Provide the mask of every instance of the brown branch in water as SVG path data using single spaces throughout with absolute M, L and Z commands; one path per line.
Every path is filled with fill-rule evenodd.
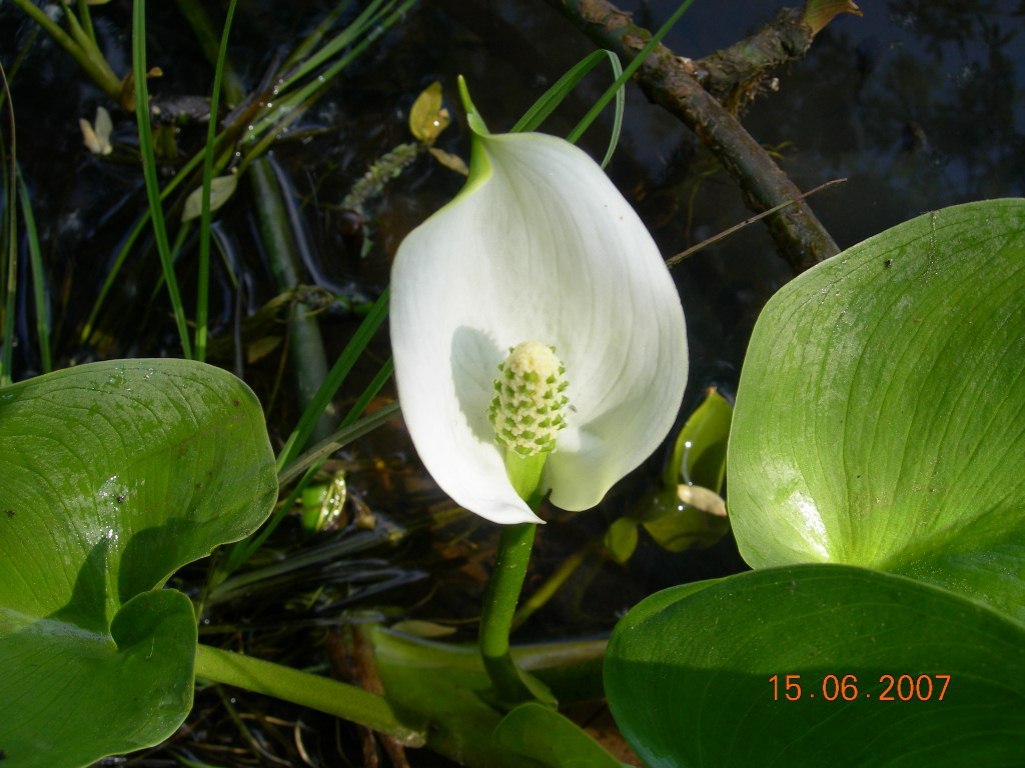
M 665 108 L 689 126 L 739 184 L 749 208 L 758 213 L 796 200 L 768 219 L 769 230 L 782 256 L 797 273 L 838 252 L 836 244 L 801 197 L 801 192 L 775 163 L 767 151 L 744 129 L 733 115 L 701 86 L 690 71 L 692 62 L 677 56 L 663 45 L 657 45 L 634 77 L 649 99 Z M 651 38 L 650 32 L 633 24 L 630 16 L 604 0 L 545 0 L 564 14 L 597 45 L 615 52 L 626 61 L 631 60 Z
M 789 62 L 801 58 L 807 53 L 816 34 L 841 13 L 862 15 L 854 0 L 810 0 L 803 9 L 782 8 L 773 20 L 751 36 L 691 64 L 691 71 L 702 86 L 735 115 L 765 87 L 766 79 L 772 71 Z
M 782 8 L 773 21 L 763 27 L 754 35 L 692 63 L 691 72 L 702 86 L 731 112 L 736 115 L 757 94 L 771 71 L 788 62 L 802 57 L 809 50 L 813 37 L 811 29 L 803 23 L 803 13 L 798 9 Z

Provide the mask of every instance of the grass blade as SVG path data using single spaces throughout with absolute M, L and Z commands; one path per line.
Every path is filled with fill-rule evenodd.
M 389 291 L 385 290 L 375 302 L 369 312 L 332 367 L 324 381 L 311 401 L 278 456 L 277 465 L 279 472 L 303 449 L 320 416 L 387 316 Z
M 281 91 L 286 90 L 308 74 L 315 70 L 358 38 L 369 29 L 395 4 L 396 0 L 373 0 L 349 25 L 314 54 L 300 64 L 294 72 L 289 73 L 286 79 L 278 86 Z M 388 6 L 378 13 L 378 10 L 386 1 Z
M 187 359 L 192 357 L 191 345 L 184 310 L 175 276 L 162 208 L 160 191 L 158 186 L 156 162 L 153 149 L 147 81 L 146 48 L 145 0 L 133 0 L 133 31 L 132 35 L 133 63 L 137 123 L 145 183 L 154 235 L 184 355 Z
M 618 82 L 623 74 L 623 69 L 618 58 L 613 52 L 603 49 L 591 53 L 567 72 L 535 102 L 512 128 L 510 132 L 534 131 L 558 106 L 589 72 L 604 60 L 608 60 L 613 70 L 614 82 Z M 606 167 L 610 160 L 618 143 L 625 109 L 625 89 L 617 86 L 614 91 L 616 101 L 612 129 L 607 150 L 600 164 L 602 168 Z M 582 131 L 577 133 L 575 128 L 570 141 L 575 143 Z
M 42 368 L 44 373 L 52 371 L 52 363 L 50 343 L 50 328 L 45 275 L 43 267 L 38 234 L 28 189 L 19 168 L 18 176 L 20 200 L 33 283 L 33 294 L 36 318 L 36 327 Z
M 210 107 L 206 145 L 204 149 L 201 211 L 199 237 L 199 250 L 195 348 L 196 360 L 205 361 L 208 326 L 210 237 L 211 214 L 210 201 L 217 130 L 217 119 L 221 88 L 226 59 L 227 45 L 234 14 L 238 0 L 231 0 L 227 11 L 216 61 Z
M 384 406 L 373 414 L 360 418 L 368 405 L 390 378 L 393 372 L 393 361 L 389 359 L 347 413 L 339 430 L 280 471 L 278 476 L 279 486 L 283 487 L 302 474 L 301 479 L 291 490 L 284 502 L 278 506 L 270 520 L 253 536 L 233 546 L 224 564 L 220 567 L 218 577 L 222 580 L 239 568 L 258 550 L 283 520 L 299 496 L 328 456 L 351 442 L 381 426 L 399 413 L 399 403 L 394 403 Z
M 285 485 L 293 480 L 313 465 L 346 445 L 378 428 L 399 413 L 399 403 L 391 403 L 379 409 L 372 414 L 341 428 L 335 433 L 309 450 L 278 473 L 279 485 Z
M 352 4 L 352 0 L 341 0 L 323 19 L 311 33 L 292 51 L 281 65 L 280 72 L 287 73 L 308 57 L 314 51 L 341 16 Z
M 606 59 L 615 62 L 614 66 L 618 66 L 618 58 L 611 52 L 603 49 L 591 53 L 571 68 L 536 101 L 510 130 L 511 133 L 535 131 L 582 80 L 588 74 Z M 617 75 L 622 71 L 621 66 Z
M 335 78 L 356 58 L 394 24 L 415 4 L 418 0 L 404 0 L 397 8 L 363 35 L 362 39 L 312 81 L 306 84 L 293 93 L 284 94 L 285 86 L 280 86 L 274 108 L 261 118 L 253 123 L 253 130 L 248 133 L 246 141 L 251 146 L 240 166 L 240 172 L 255 157 L 265 152 L 281 132 L 301 117 L 312 104 L 331 87 Z M 290 85 L 297 79 L 291 76 L 285 85 Z M 393 7 L 394 2 L 387 7 Z
M 6 217 L 3 228 L 6 234 L 3 251 L 5 258 L 3 277 L 0 281 L 3 305 L 0 311 L 0 325 L 2 329 L 2 345 L 0 349 L 0 386 L 12 383 L 12 372 L 18 254 L 17 249 L 16 184 L 17 171 L 16 160 L 16 131 L 13 104 L 5 71 L 0 63 L 0 73 L 7 110 L 9 129 L 9 147 L 0 140 L 0 165 L 3 169 L 3 181 Z
M 641 66 L 651 52 L 660 42 L 690 6 L 693 0 L 685 0 L 632 60 L 601 97 L 594 104 L 585 116 L 567 137 L 568 141 L 575 143 L 593 122 L 609 102 L 621 91 L 625 84 Z

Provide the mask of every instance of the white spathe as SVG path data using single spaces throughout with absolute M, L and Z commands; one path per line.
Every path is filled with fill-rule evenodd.
M 474 114 L 475 143 L 469 182 L 455 199 L 412 232 L 399 247 L 392 270 L 391 337 L 400 402 L 406 425 L 423 463 L 438 484 L 461 506 L 494 522 L 505 524 L 540 521 L 511 486 L 488 414 L 497 369 L 511 347 L 528 340 L 554 346 L 564 366 L 569 401 L 566 422 L 545 465 L 544 486 L 554 504 L 571 512 L 595 506 L 616 482 L 646 459 L 671 429 L 682 398 L 688 368 L 685 323 L 678 293 L 654 242 L 633 209 L 590 156 L 562 139 L 540 134 L 489 135 Z

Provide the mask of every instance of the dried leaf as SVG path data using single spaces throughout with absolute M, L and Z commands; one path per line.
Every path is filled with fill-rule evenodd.
M 256 362 L 269 354 L 281 344 L 283 338 L 276 336 L 268 336 L 259 339 L 249 344 L 246 349 L 246 355 L 247 363 L 251 364 Z
M 435 81 L 418 96 L 411 109 L 409 119 L 410 132 L 421 142 L 429 146 L 434 143 L 438 136 L 449 124 L 451 120 L 449 113 L 442 105 L 442 87 L 440 82 Z
M 216 211 L 226 203 L 234 193 L 237 187 L 237 177 L 234 173 L 224 176 L 216 177 L 211 180 L 210 205 L 211 212 Z M 202 186 L 191 192 L 184 204 L 182 216 L 182 223 L 200 217 L 202 209 Z
M 110 142 L 110 136 L 112 132 L 112 122 L 109 114 L 105 108 L 101 106 L 97 108 L 95 122 L 91 125 L 86 119 L 80 119 L 79 123 L 83 138 L 83 143 L 93 154 L 106 156 L 112 152 L 112 146 Z
M 463 175 L 468 175 L 469 171 L 467 166 L 463 159 L 458 156 L 433 147 L 427 151 L 440 163 L 447 168 Z
M 727 517 L 725 502 L 721 496 L 710 489 L 695 485 L 681 484 L 677 486 L 677 494 L 681 502 L 690 505 L 706 513 L 719 517 Z

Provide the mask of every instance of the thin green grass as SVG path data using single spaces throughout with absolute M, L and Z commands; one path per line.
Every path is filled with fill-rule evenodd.
M 369 31 L 383 19 L 386 13 L 397 5 L 400 0 L 374 0 L 342 31 L 327 41 L 320 49 L 313 53 L 317 43 L 325 36 L 327 27 L 340 13 L 331 15 L 300 44 L 295 55 L 289 57 L 284 67 L 293 66 L 294 70 L 290 72 L 284 71 L 286 77 L 277 87 L 279 91 L 285 91 L 313 72 Z M 343 3 L 342 7 L 347 7 L 350 3 Z M 403 3 L 407 8 L 411 3 Z M 311 54 L 303 58 L 306 53 Z
M 512 128 L 510 132 L 523 132 L 536 130 L 582 80 L 588 74 L 604 61 L 608 61 L 613 71 L 614 81 L 618 82 L 623 70 L 618 58 L 613 52 L 602 49 L 591 53 L 568 71 L 535 102 Z M 613 127 L 607 149 L 601 164 L 603 168 L 607 166 L 618 144 L 625 107 L 625 89 L 619 86 L 614 92 L 616 100 L 613 122 Z
M 26 241 L 32 278 L 33 297 L 35 309 L 36 329 L 42 370 L 46 374 L 52 370 L 52 360 L 50 342 L 51 328 L 50 328 L 45 271 L 43 265 L 40 244 L 29 192 L 19 168 L 18 173 L 18 188 Z
M 619 140 L 625 108 L 625 84 L 690 6 L 693 0 L 685 0 L 624 69 L 615 54 L 606 50 L 594 51 L 569 70 L 532 105 L 512 128 L 511 132 L 532 131 L 541 125 L 583 79 L 590 72 L 604 60 L 610 60 L 615 80 L 595 102 L 584 116 L 565 138 L 575 144 L 583 134 L 612 100 L 616 101 L 609 144 L 600 166 L 604 168 L 609 163 Z
M 3 302 L 0 314 L 0 325 L 2 329 L 2 346 L 0 350 L 0 386 L 12 383 L 12 373 L 18 252 L 17 247 L 17 188 L 16 131 L 13 104 L 5 71 L 0 64 L 0 78 L 3 88 L 3 99 L 7 108 L 8 126 L 8 141 L 4 142 L 0 135 L 0 166 L 3 170 L 2 180 L 4 189 L 5 211 L 3 230 L 5 234 L 3 248 L 4 262 L 0 270 L 0 293 Z
M 211 214 L 210 205 L 211 187 L 217 131 L 217 119 L 223 75 L 226 61 L 227 45 L 237 0 L 231 0 L 226 16 L 215 66 L 206 144 L 203 155 L 203 172 L 199 243 L 199 250 L 195 348 L 196 360 L 205 360 L 208 328 L 209 275 Z
M 79 65 L 104 91 L 113 100 L 120 101 L 122 90 L 122 82 L 113 72 L 96 45 L 94 36 L 90 35 L 68 7 L 64 6 L 65 15 L 71 34 L 67 32 L 32 0 L 11 0 L 71 56 Z M 90 30 L 92 22 L 86 22 Z M 86 12 L 85 19 L 89 18 Z
M 153 147 L 147 82 L 145 0 L 133 0 L 133 29 L 132 33 L 133 71 L 139 141 L 150 216 L 155 240 L 184 355 L 187 359 L 193 357 L 184 308 L 174 271 L 171 248 L 168 240 L 157 177 L 157 169 Z
M 289 72 L 295 69 L 312 54 L 345 12 L 352 6 L 352 0 L 342 0 L 326 15 L 312 32 L 297 45 L 280 66 L 279 72 Z
M 296 73 L 290 74 L 287 84 L 279 85 L 274 100 L 260 120 L 254 122 L 252 113 L 244 113 L 230 126 L 216 135 L 212 176 L 222 173 L 234 155 L 234 141 L 252 121 L 253 131 L 246 130 L 248 147 L 242 162 L 235 172 L 242 174 L 250 162 L 263 154 L 285 129 L 301 117 L 305 110 L 330 87 L 333 81 L 347 66 L 415 4 L 417 0 L 387 0 L 375 0 L 371 8 L 378 13 L 364 14 L 334 37 L 316 54 L 318 62 L 327 62 L 331 57 L 322 55 L 325 48 L 333 54 L 344 50 L 344 56 L 314 78 L 293 95 L 286 93 L 287 87 L 300 81 Z M 151 202 L 149 210 L 145 211 L 134 225 L 118 251 L 111 269 L 106 276 L 80 335 L 80 343 L 87 343 L 93 332 L 100 313 L 128 257 L 151 218 L 152 210 L 161 210 Z M 169 196 L 189 181 L 205 159 L 210 144 L 209 137 L 203 150 L 194 155 L 159 193 L 159 201 L 166 201 Z M 299 46 L 310 51 L 324 37 L 325 30 L 319 28 Z M 297 72 L 312 74 L 316 69 L 304 64 Z M 47 32 L 64 34 L 60 28 L 52 30 L 52 23 L 44 26 Z M 223 80 L 223 89 L 229 96 L 229 82 Z M 345 46 L 358 39 L 357 43 L 346 51 Z M 224 65 L 217 68 L 223 77 Z M 197 337 L 202 323 L 197 322 Z M 140 85 L 136 77 L 136 89 Z
M 660 42 L 691 5 L 694 0 L 685 0 L 626 67 L 600 98 L 593 104 L 591 108 L 567 137 L 568 141 L 575 143 L 614 97 L 615 99 L 627 82 L 646 60 L 648 56 Z
M 219 568 L 219 578 L 223 579 L 241 567 L 265 542 L 284 519 L 324 461 L 332 454 L 349 443 L 377 429 L 399 413 L 399 403 L 393 403 L 380 408 L 371 415 L 360 418 L 367 405 L 393 374 L 392 362 L 390 358 L 346 415 L 339 430 L 313 447 L 279 472 L 278 476 L 279 486 L 284 487 L 301 475 L 301 479 L 291 490 L 289 494 L 258 533 L 234 545 L 231 549 L 227 558 Z
M 264 153 L 273 141 L 320 98 L 349 64 L 393 25 L 415 4 L 418 0 L 392 0 L 378 13 L 369 16 L 368 11 L 375 10 L 381 5 L 381 0 L 376 1 L 348 27 L 324 46 L 333 53 L 346 51 L 341 57 L 293 93 L 283 93 L 299 80 L 296 75 L 289 76 L 282 85 L 276 87 L 273 106 L 266 115 L 254 122 L 252 131 L 248 132 L 245 142 L 249 147 L 239 169 L 240 173 L 254 159 Z M 349 43 L 355 36 L 349 32 L 355 25 L 361 35 L 359 42 L 347 48 L 341 42 Z M 304 74 L 315 72 L 316 68 L 305 65 L 301 68 Z M 319 62 L 327 60 L 322 51 L 313 57 Z
M 386 289 L 375 302 L 355 333 L 341 353 L 318 391 L 305 410 L 277 457 L 277 468 L 279 472 L 296 457 L 304 447 L 321 414 L 330 402 L 387 316 L 389 294 Z

